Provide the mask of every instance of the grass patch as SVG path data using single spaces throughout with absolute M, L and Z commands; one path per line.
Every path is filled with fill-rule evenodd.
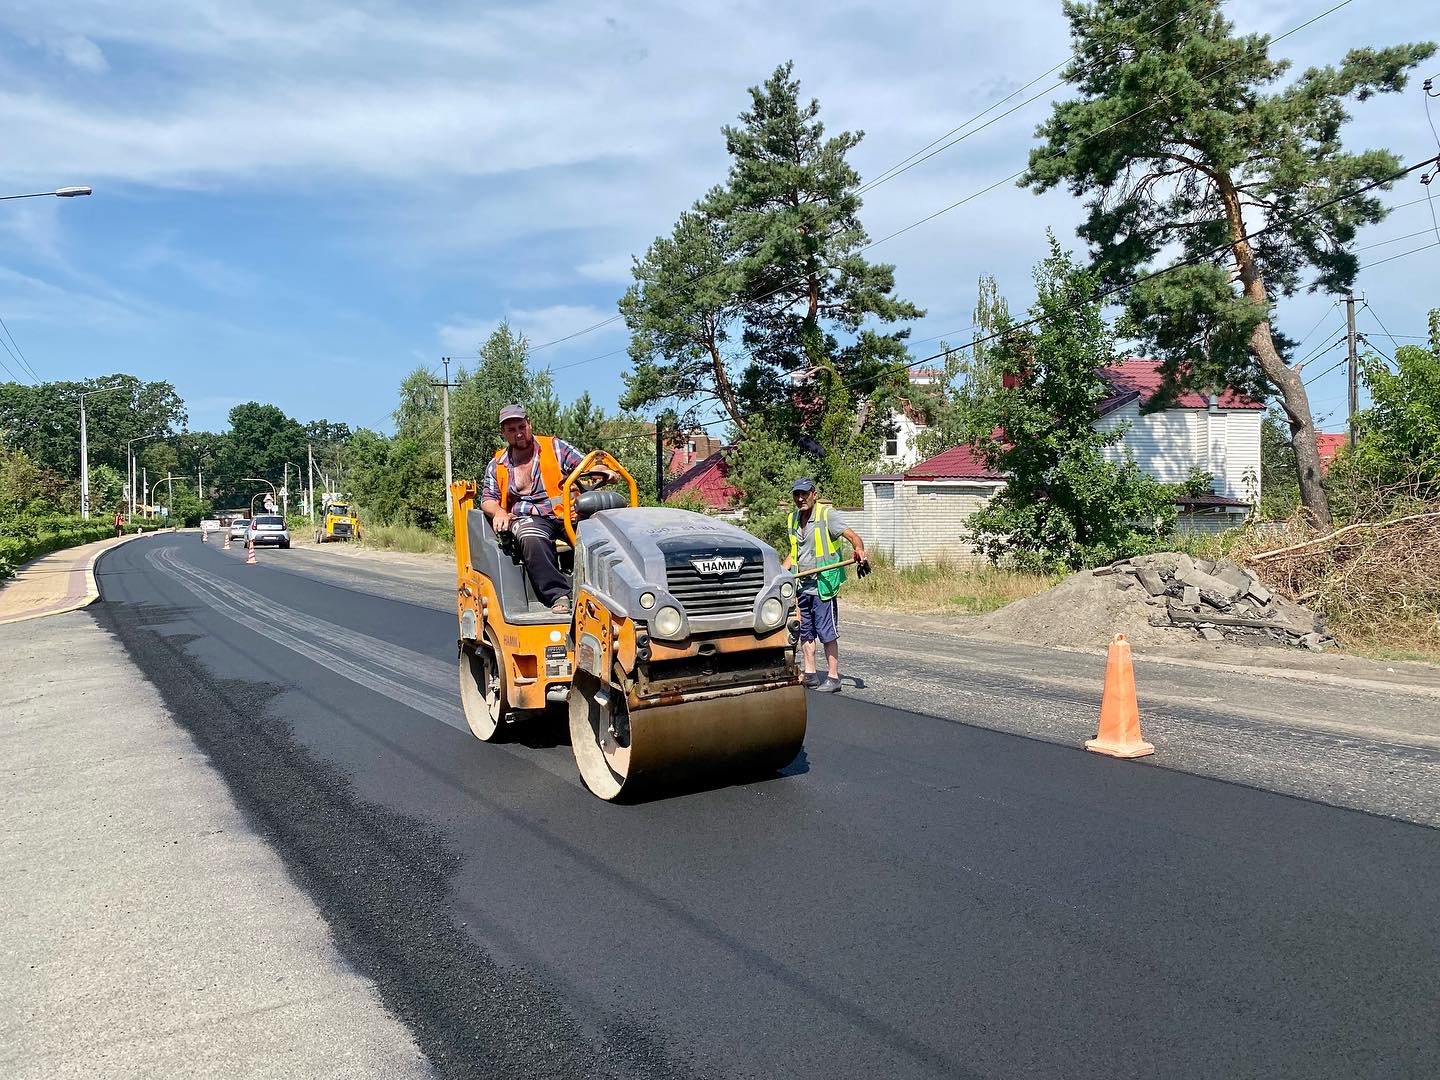
M 433 532 L 414 525 L 362 525 L 361 545 L 367 548 L 421 554 L 442 554 L 453 555 L 453 539 L 448 536 L 442 537 Z
M 844 600 L 860 606 L 912 612 L 983 614 L 996 610 L 1013 601 L 1034 595 L 1056 584 L 1059 577 L 995 567 L 989 564 L 969 565 L 941 562 L 929 562 L 906 568 L 897 568 L 882 558 L 872 557 L 872 574 L 860 581 L 851 576 L 842 593 Z

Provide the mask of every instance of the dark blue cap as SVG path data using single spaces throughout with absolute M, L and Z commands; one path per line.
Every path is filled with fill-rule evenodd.
M 815 483 L 809 478 L 796 479 L 792 486 L 792 493 L 798 493 L 814 491 L 816 487 Z

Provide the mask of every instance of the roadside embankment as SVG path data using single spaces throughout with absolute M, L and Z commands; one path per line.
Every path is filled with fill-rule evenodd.
M 371 984 L 345 967 L 311 901 L 289 878 L 278 857 L 242 818 L 221 781 L 117 642 L 86 611 L 0 628 L 0 710 L 7 722 L 0 831 L 5 837 L 0 874 L 0 1011 L 7 1019 L 0 1071 L 8 1078 L 209 1076 L 288 1077 L 423 1077 L 430 1073 L 407 1030 L 381 1007 Z

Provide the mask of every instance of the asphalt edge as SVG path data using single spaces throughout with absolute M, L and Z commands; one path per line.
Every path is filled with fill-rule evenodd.
M 96 568 L 100 559 L 111 551 L 128 542 L 154 533 L 133 533 L 117 538 L 115 542 L 94 554 L 85 568 L 86 580 L 86 596 L 79 600 L 65 607 L 7 617 L 0 617 L 0 625 L 7 625 L 69 613 L 87 607 L 100 598 L 96 573 Z M 50 552 L 29 561 L 16 569 L 17 575 L 27 567 L 59 552 Z

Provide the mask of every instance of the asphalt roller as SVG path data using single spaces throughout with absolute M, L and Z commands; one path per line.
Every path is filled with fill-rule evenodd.
M 635 481 L 612 456 L 595 451 L 563 481 L 560 512 L 569 544 L 560 546 L 561 565 L 572 577 L 572 612 L 558 616 L 536 597 L 509 536 L 497 536 L 478 504 L 477 483 L 461 480 L 451 486 L 458 578 L 460 692 L 468 725 L 481 741 L 498 741 L 551 705 L 566 705 L 573 754 L 585 787 L 602 799 L 632 798 L 705 777 L 747 779 L 781 770 L 799 754 L 806 730 L 806 699 L 795 657 L 797 627 L 791 620 L 796 582 L 773 549 L 732 524 L 689 511 L 639 506 Z M 601 464 L 616 472 L 629 491 L 604 488 Z

